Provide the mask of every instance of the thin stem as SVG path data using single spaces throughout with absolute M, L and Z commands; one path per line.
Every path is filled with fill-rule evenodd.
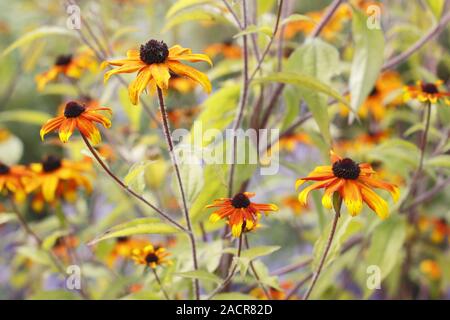
M 332 4 L 330 5 L 325 14 L 321 20 L 315 27 L 311 33 L 310 35 L 312 38 L 317 37 L 332 17 L 336 11 L 343 1 L 344 0 L 334 0 Z
M 141 201 L 154 210 L 159 214 L 165 219 L 178 229 L 184 232 L 189 233 L 189 231 L 169 216 L 156 207 L 140 195 L 135 192 L 131 189 L 111 171 L 108 167 L 103 161 L 85 136 L 81 134 L 81 138 L 82 137 L 86 145 L 92 154 L 100 165 L 111 178 L 120 186 L 126 191 Z
M 334 237 L 337 225 L 338 220 L 340 216 L 340 210 L 342 202 L 342 198 L 339 197 L 339 203 L 335 208 L 335 214 L 333 222 L 328 239 L 324 252 L 319 263 L 319 265 L 317 269 L 313 274 L 311 283 L 306 293 L 303 298 L 303 300 L 307 300 L 309 297 L 319 277 L 325 262 Z
M 198 265 L 196 245 L 196 241 L 192 231 L 192 226 L 187 205 L 185 193 L 176 155 L 174 151 L 174 146 L 170 131 L 167 112 L 166 111 L 163 94 L 162 90 L 158 87 L 157 89 L 159 101 L 160 110 L 162 118 L 163 124 L 163 128 L 171 159 L 178 183 L 179 189 L 181 195 L 184 214 L 191 244 L 192 256 L 193 260 L 194 270 L 198 270 Z M 199 280 L 194 278 L 194 283 L 196 299 L 199 300 L 200 296 Z
M 238 265 L 237 260 L 236 262 L 227 276 L 221 284 L 213 291 L 210 294 L 207 298 L 207 300 L 210 300 L 217 294 L 225 288 L 235 275 Z M 242 234 L 241 234 L 238 239 L 238 245 L 236 258 L 239 259 L 241 254 L 242 248 Z
M 248 50 L 247 35 L 243 35 L 243 56 L 244 60 L 243 75 L 243 90 L 241 96 L 237 115 L 236 116 L 233 127 L 233 133 L 237 130 L 241 122 L 243 115 L 243 113 L 247 100 L 249 83 L 248 78 Z M 230 166 L 230 171 L 228 185 L 229 196 L 231 197 L 233 192 L 233 184 L 235 169 L 235 161 L 237 149 L 236 139 L 234 139 L 232 147 L 233 149 L 233 160 Z M 247 27 L 247 11 L 246 0 L 242 0 L 244 23 L 243 21 L 244 29 Z
M 150 268 L 153 272 L 155 279 L 159 285 L 162 292 L 166 300 L 170 300 L 170 298 L 168 294 L 164 288 L 162 284 L 162 282 L 159 277 L 155 269 L 154 268 Z
M 270 290 L 266 290 L 268 289 L 262 284 L 259 276 L 254 265 L 253 261 L 249 261 L 251 262 L 249 264 L 253 274 L 258 283 L 260 287 L 263 291 L 265 295 L 268 300 L 272 300 L 272 295 L 270 294 Z M 247 249 L 251 248 L 250 247 L 247 235 L 245 233 L 244 238 L 244 240 L 246 248 Z
M 14 213 L 17 217 L 19 221 L 19 222 L 28 235 L 30 235 L 36 242 L 40 247 L 42 244 L 42 240 L 29 226 L 25 219 L 20 212 L 16 204 L 12 198 L 10 198 L 11 207 L 12 207 Z
M 422 173 L 428 137 L 429 130 L 430 126 L 431 112 L 431 103 L 427 102 L 424 115 L 425 120 L 425 127 L 421 137 L 419 148 L 420 152 L 420 157 L 418 166 L 411 180 L 410 186 L 408 192 L 404 198 L 405 202 L 412 193 L 414 188 L 415 188 L 417 181 Z M 399 207 L 402 209 L 402 206 Z
M 227 1 L 228 0 L 222 0 L 222 1 L 226 7 L 229 12 L 232 16 L 238 26 L 238 28 L 242 30 L 246 28 L 244 27 L 243 27 L 241 22 L 238 17 L 236 13 Z
M 259 59 L 257 65 L 255 69 L 251 75 L 248 81 L 252 81 L 259 69 L 260 69 L 263 62 L 266 56 L 269 52 L 275 38 L 276 34 L 278 31 L 283 5 L 283 0 L 280 0 L 279 3 L 278 7 L 277 16 L 273 32 L 268 44 L 266 46 L 261 57 Z

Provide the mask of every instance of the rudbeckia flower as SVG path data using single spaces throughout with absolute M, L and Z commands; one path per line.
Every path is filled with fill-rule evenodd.
M 47 121 L 40 131 L 41 138 L 43 139 L 46 134 L 52 131 L 58 130 L 60 140 L 64 143 L 68 141 L 76 128 L 88 139 L 94 144 L 101 142 L 101 135 L 94 123 L 95 122 L 102 124 L 105 128 L 109 128 L 111 126 L 111 122 L 106 116 L 101 114 L 99 111 L 107 111 L 111 116 L 112 112 L 111 109 L 106 107 L 100 107 L 89 105 L 81 104 L 75 101 L 71 101 L 66 104 L 63 114 Z
M 45 87 L 47 83 L 55 79 L 60 73 L 70 78 L 78 79 L 82 74 L 84 70 L 89 69 L 94 72 L 97 67 L 97 64 L 94 56 L 92 51 L 86 50 L 74 57 L 72 54 L 63 55 L 59 55 L 56 59 L 53 66 L 47 71 L 36 76 L 35 79 L 39 91 L 42 91 Z
M 151 40 L 141 46 L 139 50 L 128 50 L 126 59 L 106 61 L 102 65 L 107 64 L 118 67 L 105 73 L 104 78 L 105 82 L 114 74 L 138 72 L 137 77 L 129 84 L 129 96 L 130 100 L 134 105 L 138 104 L 140 94 L 147 88 L 150 90 L 156 86 L 163 91 L 167 90 L 169 86 L 169 80 L 173 74 L 191 79 L 201 85 L 207 93 L 211 93 L 211 83 L 205 74 L 193 68 L 182 63 L 181 61 L 197 62 L 202 61 L 208 62 L 211 66 L 212 63 L 209 57 L 203 54 L 193 54 L 191 50 L 177 45 L 170 48 L 162 41 Z
M 71 260 L 71 256 L 70 251 L 72 251 L 76 249 L 79 244 L 78 240 L 75 236 L 69 235 L 65 236 L 61 236 L 57 238 L 52 248 L 53 253 L 59 258 L 66 263 L 69 263 Z
M 363 201 L 382 219 L 386 218 L 389 214 L 388 203 L 371 189 L 376 188 L 386 189 L 392 196 L 395 202 L 399 197 L 399 190 L 397 186 L 380 180 L 375 176 L 376 172 L 372 168 L 370 164 L 364 163 L 358 164 L 349 158 L 342 158 L 332 151 L 330 152 L 332 164 L 331 166 L 320 166 L 315 168 L 307 177 L 297 180 L 296 185 L 296 189 L 306 181 L 317 181 L 300 192 L 298 197 L 300 204 L 307 205 L 307 196 L 311 191 L 316 189 L 325 188 L 325 193 L 322 199 L 323 206 L 331 210 L 332 206 L 332 197 L 335 192 L 338 192 L 352 216 L 358 215 L 362 209 Z
M 108 266 L 112 267 L 116 261 L 120 258 L 131 258 L 133 249 L 139 248 L 143 248 L 149 244 L 149 242 L 145 240 L 141 239 L 134 239 L 130 237 L 123 236 L 116 238 L 116 242 L 112 250 L 108 256 L 107 261 Z
M 4 193 L 13 195 L 15 200 L 19 202 L 24 201 L 26 194 L 26 192 L 23 180 L 27 177 L 32 176 L 31 172 L 25 167 L 20 165 L 9 166 L 1 162 L 0 163 L 0 193 Z
M 204 52 L 209 56 L 213 58 L 214 57 L 218 55 L 224 55 L 222 56 L 228 59 L 238 59 L 242 56 L 242 52 L 241 48 L 237 45 L 233 44 L 232 40 L 228 40 L 221 43 L 215 43 L 210 45 L 204 49 Z
M 293 152 L 297 146 L 297 145 L 304 144 L 310 144 L 311 140 L 308 134 L 301 132 L 300 133 L 296 133 L 288 135 L 280 139 L 278 143 L 279 145 L 279 149 L 281 150 L 285 150 L 288 152 Z
M 417 99 L 421 102 L 437 103 L 438 101 L 443 100 L 448 105 L 450 105 L 450 92 L 444 91 L 440 91 L 439 87 L 442 87 L 443 81 L 439 80 L 433 83 L 429 83 L 420 81 L 417 81 L 416 85 L 407 86 L 403 89 L 405 90 L 404 97 L 405 101 L 412 99 Z
M 33 173 L 32 178 L 24 178 L 27 192 L 32 192 L 37 190 L 42 193 L 42 195 L 45 201 L 51 203 L 55 200 L 59 187 L 67 182 L 74 183 L 78 186 L 83 186 L 89 193 L 92 189 L 92 186 L 88 176 L 92 171 L 92 163 L 85 161 L 74 162 L 51 155 L 46 157 L 42 162 L 30 164 L 30 168 Z
M 166 259 L 171 253 L 166 252 L 166 249 L 160 246 L 154 247 L 151 243 L 143 248 L 134 248 L 131 253 L 131 257 L 137 264 L 141 264 L 149 267 L 155 269 L 159 265 L 171 265 L 173 261 Z
M 273 204 L 261 204 L 253 203 L 249 200 L 256 194 L 247 192 L 237 194 L 232 198 L 222 198 L 215 200 L 213 204 L 207 206 L 206 208 L 220 208 L 211 214 L 210 221 L 214 223 L 221 219 L 227 219 L 233 235 L 235 237 L 239 237 L 242 232 L 250 231 L 257 225 L 257 221 L 260 213 L 261 212 L 277 211 L 278 207 Z

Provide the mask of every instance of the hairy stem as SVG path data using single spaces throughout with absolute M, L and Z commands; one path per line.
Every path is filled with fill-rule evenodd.
M 192 256 L 194 268 L 196 270 L 198 269 L 198 265 L 196 245 L 196 241 L 194 235 L 192 231 L 192 226 L 187 205 L 186 197 L 176 155 L 174 151 L 174 146 L 170 131 L 167 112 L 166 111 L 163 94 L 162 90 L 158 87 L 157 89 L 160 109 L 163 124 L 163 128 L 171 159 L 173 167 L 175 171 L 176 176 L 182 200 L 183 212 L 185 217 L 187 228 L 189 232 L 189 237 L 191 244 Z M 195 295 L 197 300 L 199 300 L 200 296 L 199 280 L 194 278 Z
M 172 218 L 156 207 L 140 195 L 135 192 L 131 189 L 119 178 L 113 173 L 103 161 L 98 154 L 89 141 L 85 136 L 81 134 L 82 138 L 89 150 L 100 165 L 111 178 L 121 187 L 126 191 L 145 204 L 154 210 L 175 227 L 180 230 L 184 232 L 189 233 L 186 229 Z

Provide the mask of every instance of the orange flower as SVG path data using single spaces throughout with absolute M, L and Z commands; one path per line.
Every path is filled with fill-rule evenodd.
M 429 259 L 425 259 L 427 260 L 423 260 L 420 264 L 420 269 L 422 273 L 423 273 L 433 280 L 437 280 L 441 278 L 442 272 L 441 268 L 437 262 L 433 260 Z
M 212 65 L 210 58 L 203 54 L 193 54 L 191 50 L 177 45 L 170 48 L 162 41 L 150 40 L 145 44 L 140 46 L 140 50 L 128 50 L 126 59 L 115 60 L 111 61 L 105 61 L 103 65 L 107 64 L 119 67 L 105 73 L 104 78 L 105 83 L 113 74 L 138 72 L 137 77 L 129 84 L 129 96 L 130 100 L 134 105 L 138 104 L 140 95 L 147 87 L 151 91 L 157 87 L 164 91 L 168 89 L 169 85 L 169 80 L 172 74 L 189 78 L 203 86 L 204 90 L 209 94 L 211 91 L 211 83 L 205 74 L 180 62 L 183 61 L 195 62 L 204 61 Z
M 444 91 L 440 91 L 439 88 L 442 87 L 443 81 L 439 80 L 433 83 L 430 83 L 419 81 L 414 85 L 404 87 L 404 97 L 405 101 L 413 99 L 417 99 L 421 102 L 427 102 L 435 104 L 439 101 L 443 100 L 448 105 L 450 105 L 450 92 Z
M 228 40 L 221 43 L 216 43 L 212 44 L 205 48 L 204 52 L 209 56 L 213 58 L 214 57 L 221 54 L 222 55 L 226 58 L 229 59 L 238 59 L 242 56 L 242 52 L 241 48 L 237 45 L 234 45 L 232 41 Z
M 138 239 L 134 239 L 129 237 L 123 236 L 125 237 L 120 237 L 116 238 L 116 242 L 114 246 L 107 259 L 107 263 L 111 268 L 119 258 L 131 258 L 132 254 L 132 250 L 136 248 L 143 248 L 150 243 L 146 240 Z
M 301 191 L 298 198 L 301 205 L 306 205 L 309 192 L 316 189 L 325 188 L 325 193 L 322 199 L 323 206 L 331 210 L 332 206 L 332 195 L 337 191 L 343 200 L 352 216 L 358 215 L 362 209 L 363 201 L 382 219 L 386 218 L 389 214 L 388 205 L 385 200 L 375 193 L 371 188 L 380 188 L 389 191 L 396 202 L 399 197 L 399 190 L 397 186 L 380 180 L 374 176 L 376 172 L 372 168 L 370 164 L 364 163 L 358 164 L 349 158 L 342 158 L 330 150 L 332 165 L 316 167 L 307 177 L 296 180 L 296 189 L 306 181 L 318 181 Z
M 300 204 L 296 196 L 290 196 L 283 199 L 283 204 L 288 207 L 291 208 L 292 212 L 296 215 L 301 215 L 299 214 L 304 213 L 306 208 Z
M 45 87 L 47 83 L 55 79 L 59 74 L 63 74 L 68 77 L 76 79 L 80 77 L 85 69 L 89 69 L 94 72 L 97 66 L 93 52 L 90 50 L 86 50 L 74 57 L 72 54 L 65 55 L 61 55 L 57 57 L 53 66 L 47 71 L 36 76 L 35 79 L 39 91 L 42 91 Z
M 94 144 L 101 142 L 101 135 L 94 123 L 95 122 L 102 124 L 105 128 L 109 128 L 111 125 L 111 121 L 105 116 L 98 112 L 101 111 L 106 111 L 110 114 L 112 114 L 111 109 L 106 107 L 96 107 L 94 106 L 81 104 L 75 101 L 71 101 L 66 104 L 63 114 L 47 121 L 47 122 L 42 128 L 40 132 L 41 138 L 43 140 L 46 134 L 52 131 L 58 130 L 60 139 L 63 143 L 67 142 L 73 133 L 76 127 L 84 137 L 90 140 Z
M 30 165 L 30 168 L 33 173 L 33 176 L 24 178 L 27 192 L 31 192 L 36 191 L 41 192 L 44 200 L 49 203 L 53 203 L 58 195 L 68 192 L 73 192 L 73 185 L 82 186 L 90 193 L 92 189 L 92 185 L 88 177 L 92 170 L 92 163 L 85 161 L 74 162 L 54 156 L 48 156 L 40 163 L 34 163 Z
M 70 235 L 66 236 L 61 236 L 57 238 L 52 248 L 53 253 L 62 260 L 67 263 L 69 262 L 71 258 L 70 251 L 74 250 L 78 245 L 79 243 L 78 239 L 74 236 Z
M 300 133 L 296 133 L 288 135 L 280 139 L 278 143 L 279 145 L 280 150 L 285 150 L 289 152 L 293 152 L 298 144 L 310 144 L 311 142 L 309 135 L 305 133 L 301 132 Z
M 154 269 L 159 265 L 171 265 L 173 261 L 165 259 L 171 254 L 167 252 L 166 253 L 166 249 L 160 246 L 154 246 L 151 244 L 149 244 L 143 248 L 134 248 L 131 253 L 131 257 L 137 264 L 141 264 L 150 267 Z
M 206 208 L 220 208 L 211 214 L 210 221 L 214 223 L 221 219 L 228 219 L 228 223 L 231 228 L 232 234 L 235 237 L 239 237 L 243 232 L 252 230 L 257 224 L 260 212 L 277 211 L 278 207 L 273 204 L 261 204 L 253 203 L 248 199 L 256 195 L 253 193 L 246 192 L 237 194 L 232 198 L 222 198 L 215 200 L 213 204 L 207 206 Z
M 0 163 L 0 192 L 13 195 L 16 201 L 21 202 L 25 199 L 27 193 L 25 189 L 24 180 L 27 177 L 31 177 L 32 175 L 30 171 L 24 166 L 18 165 L 9 166 L 1 162 Z
M 286 296 L 286 291 L 292 289 L 293 285 L 291 282 L 285 282 L 281 284 L 282 291 L 271 287 L 269 288 L 270 298 L 274 300 L 285 300 Z M 259 287 L 256 288 L 250 291 L 250 295 L 255 297 L 260 300 L 267 300 L 267 297 L 264 291 Z M 291 298 L 291 299 L 296 297 L 295 296 Z

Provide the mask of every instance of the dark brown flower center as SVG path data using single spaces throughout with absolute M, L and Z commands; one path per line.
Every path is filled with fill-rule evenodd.
M 356 180 L 359 176 L 361 171 L 358 164 L 353 161 L 353 160 L 348 158 L 344 158 L 344 159 L 338 161 L 333 164 L 332 168 L 334 176 L 339 178 Z
M 85 106 L 82 105 L 77 102 L 73 101 L 71 101 L 67 103 L 64 111 L 64 116 L 67 118 L 75 118 L 79 116 L 86 110 Z
M 370 96 L 376 96 L 379 92 L 379 91 L 375 85 L 369 95 Z
M 66 55 L 60 55 L 56 58 L 55 63 L 56 66 L 67 66 L 72 60 L 72 55 L 70 54 Z
M 223 42 L 224 45 L 227 46 L 231 46 L 233 43 L 233 39 L 231 38 L 229 38 L 224 41 Z
M 166 60 L 169 54 L 169 50 L 167 45 L 163 41 L 159 41 L 152 39 L 145 44 L 140 46 L 140 59 L 147 64 L 162 63 Z
M 128 241 L 129 239 L 130 238 L 126 236 L 122 236 L 120 237 L 119 237 L 115 240 L 119 243 L 123 243 Z
M 439 91 L 436 85 L 432 83 L 424 83 L 420 86 L 422 87 L 422 91 L 431 94 L 435 94 L 439 92 Z
M 56 170 L 60 168 L 61 166 L 61 160 L 60 158 L 56 156 L 50 155 L 51 156 L 47 156 L 42 162 L 44 172 L 51 172 Z
M 145 260 L 148 264 L 153 263 L 158 263 L 159 259 L 159 257 L 154 253 L 150 253 L 146 256 Z
M 0 175 L 5 175 L 9 173 L 10 171 L 10 167 L 0 162 Z
M 231 202 L 233 207 L 236 208 L 247 208 L 250 204 L 251 203 L 248 197 L 243 193 L 238 193 L 232 198 Z

